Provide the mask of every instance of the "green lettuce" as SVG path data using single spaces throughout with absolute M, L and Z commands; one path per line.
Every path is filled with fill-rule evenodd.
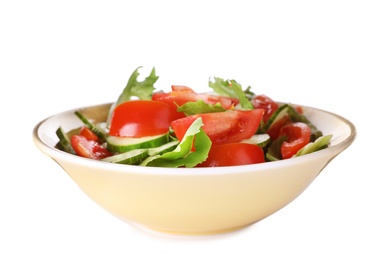
M 253 109 L 254 107 L 250 101 L 248 96 L 245 91 L 243 91 L 241 84 L 234 80 L 229 80 L 231 81 L 226 80 L 216 77 L 214 77 L 214 81 L 209 81 L 209 87 L 213 89 L 217 94 L 235 98 L 238 98 L 241 106 L 244 109 Z M 249 94 L 250 94 L 249 88 L 247 89 Z
M 215 105 L 205 103 L 202 99 L 194 102 L 188 102 L 178 107 L 178 112 L 183 112 L 186 116 L 197 114 L 207 113 L 218 112 L 223 112 L 227 110 L 225 109 L 224 109 L 220 103 L 214 104 Z
M 159 155 L 159 154 L 147 158 L 139 165 L 144 166 L 169 167 L 174 167 L 174 168 L 183 166 L 189 168 L 194 167 L 207 159 L 209 151 L 211 147 L 211 141 L 204 131 L 202 129 L 203 123 L 201 118 L 199 116 L 192 124 L 186 132 L 185 135 L 176 148 L 172 151 L 164 153 Z

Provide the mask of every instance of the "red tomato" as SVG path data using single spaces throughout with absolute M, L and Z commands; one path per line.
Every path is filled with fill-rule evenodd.
M 177 110 L 177 106 L 174 100 L 170 95 L 170 93 L 166 93 L 161 91 L 162 92 L 157 92 L 153 93 L 152 98 L 152 100 L 166 103 L 171 106 L 174 114 L 175 119 L 185 117 L 185 114 L 182 112 L 178 112 Z
M 159 135 L 167 133 L 169 131 L 170 123 L 175 119 L 173 108 L 169 105 L 163 102 L 150 100 L 134 100 L 125 102 L 119 105 L 114 109 L 111 121 L 109 134 L 113 136 L 130 137 L 139 137 Z
M 78 155 L 82 157 L 98 160 L 112 155 L 112 153 L 102 146 L 98 141 L 90 140 L 89 140 L 85 137 L 81 135 L 73 135 L 71 138 L 71 144 L 73 148 L 77 154 Z
M 255 109 L 256 108 L 260 108 L 265 110 L 265 113 L 263 117 L 264 122 L 268 122 L 267 121 L 271 116 L 278 108 L 279 107 L 278 103 L 277 103 L 267 96 L 265 95 L 258 95 L 251 100 L 251 101 Z
M 97 135 L 93 132 L 86 126 L 82 126 L 79 131 L 79 135 L 86 137 L 88 140 L 99 141 L 99 139 Z
M 208 135 L 213 145 L 237 142 L 249 138 L 256 133 L 261 122 L 264 111 L 261 109 L 254 109 L 252 110 L 230 110 L 223 112 L 219 112 L 193 115 L 176 120 L 171 123 L 171 126 L 174 131 L 177 138 L 181 140 L 192 123 L 200 116 L 204 125 L 202 128 L 204 132 Z
M 298 152 L 303 147 L 310 142 L 311 129 L 307 124 L 300 122 L 291 122 L 286 124 L 281 128 L 279 136 L 287 136 L 286 141 L 282 144 L 281 151 L 282 158 L 285 159 L 290 158 Z
M 173 85 L 172 87 L 172 91 L 168 93 L 160 92 L 154 93 L 151 99 L 160 101 L 165 102 L 172 105 L 177 108 L 176 104 L 179 106 L 191 101 L 193 102 L 196 101 L 201 100 L 209 104 L 215 104 L 220 103 L 222 107 L 226 109 L 230 109 L 239 103 L 239 100 L 235 98 L 203 93 L 197 93 L 193 90 L 187 86 Z
M 267 132 L 272 140 L 274 140 L 279 137 L 280 130 L 286 123 L 291 122 L 290 117 L 287 115 L 284 116 L 276 121 L 277 122 L 274 122 L 268 130 Z
M 219 145 L 212 147 L 206 160 L 206 161 L 198 165 L 198 167 L 206 167 L 229 166 L 242 165 L 260 163 L 265 162 L 264 153 L 261 147 L 253 144 L 243 143 L 231 143 L 227 144 Z

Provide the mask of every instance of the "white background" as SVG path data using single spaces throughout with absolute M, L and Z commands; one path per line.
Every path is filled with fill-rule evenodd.
M 0 1 L 0 41 L 1 131 L 2 143 L 0 161 L 0 259 L 252 259 L 385 259 L 385 213 L 383 94 L 379 92 L 385 86 L 385 10 L 380 1 L 242 1 L 150 1 Z M 115 101 L 131 73 L 137 66 L 143 66 L 142 75 L 154 67 L 160 77 L 156 85 L 159 89 L 169 90 L 171 83 L 189 85 L 198 91 L 208 91 L 207 84 L 209 77 L 216 76 L 236 80 L 245 86 L 251 85 L 254 92 L 268 95 L 274 99 L 317 107 L 337 113 L 352 121 L 357 127 L 358 135 L 354 143 L 330 163 L 308 189 L 284 209 L 246 229 L 225 235 L 208 237 L 175 237 L 156 234 L 138 229 L 111 216 L 84 195 L 76 185 L 56 163 L 38 150 L 32 141 L 32 129 L 41 120 L 55 113 L 83 106 Z

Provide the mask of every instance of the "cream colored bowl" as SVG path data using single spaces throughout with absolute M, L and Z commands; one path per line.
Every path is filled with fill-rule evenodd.
M 291 159 L 252 165 L 214 168 L 165 168 L 134 166 L 115 164 L 78 157 L 61 151 L 55 148 L 58 139 L 54 131 L 61 125 L 66 132 L 83 125 L 74 114 L 75 109 L 52 116 L 37 124 L 33 131 L 33 140 L 39 149 L 57 162 L 89 197 L 113 215 L 129 223 L 135 223 L 151 229 L 171 233 L 200 235 L 227 232 L 248 226 L 276 212 L 288 204 L 301 194 L 331 160 L 351 145 L 355 138 L 356 132 L 354 125 L 343 117 L 323 110 L 303 106 L 305 115 L 325 134 L 333 134 L 330 147 L 314 153 Z M 87 116 L 101 121 L 106 117 L 109 103 L 97 106 L 77 109 Z

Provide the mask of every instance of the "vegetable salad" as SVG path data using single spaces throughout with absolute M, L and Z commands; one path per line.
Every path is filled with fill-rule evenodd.
M 214 167 L 252 164 L 283 160 L 314 152 L 327 147 L 333 135 L 324 135 L 304 115 L 301 107 L 285 103 L 278 103 L 266 95 L 253 93 L 250 86 L 244 89 L 237 81 L 213 77 L 207 83 L 212 92 L 198 93 L 188 86 L 172 85 L 168 92 L 156 90 L 155 85 L 158 79 L 154 67 L 144 81 L 138 81 L 140 66 L 130 76 L 126 86 L 115 102 L 109 107 L 108 115 L 104 122 L 93 122 L 93 118 L 88 118 L 79 111 L 74 112 L 84 126 L 66 133 L 61 126 L 56 131 L 59 141 L 56 148 L 81 157 L 113 163 L 161 167 Z

